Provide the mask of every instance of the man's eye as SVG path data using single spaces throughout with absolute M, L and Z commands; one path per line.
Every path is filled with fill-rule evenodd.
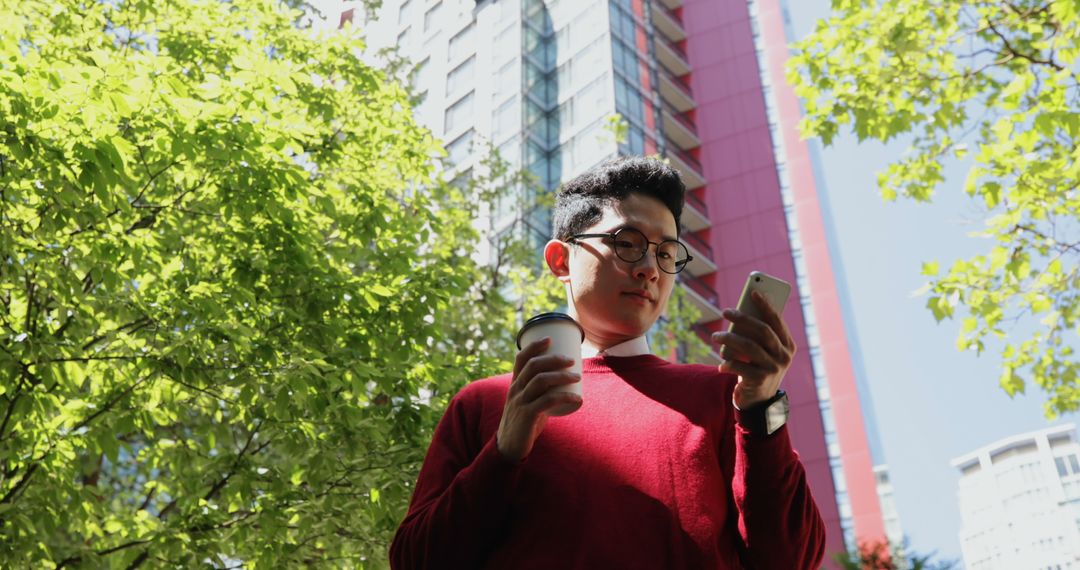
M 636 248 L 636 246 L 633 242 L 623 240 L 615 242 L 616 247 L 623 248 Z
M 665 252 L 658 252 L 658 255 L 663 259 L 671 259 L 672 257 L 671 253 Z

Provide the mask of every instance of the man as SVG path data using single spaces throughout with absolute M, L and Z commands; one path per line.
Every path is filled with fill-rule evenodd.
M 728 359 L 719 367 L 672 364 L 650 354 L 644 335 L 661 314 L 688 255 L 676 238 L 686 190 L 677 173 L 659 160 L 640 158 L 615 158 L 568 182 L 557 197 L 554 212 L 555 237 L 543 251 L 549 270 L 566 286 L 569 311 L 585 331 L 581 379 L 567 371 L 570 361 L 554 355 L 540 356 L 548 344 L 544 339 L 524 347 L 517 356 L 513 373 L 473 382 L 454 397 L 433 437 L 407 514 L 389 551 L 393 568 L 650 569 L 694 568 L 817 569 L 824 554 L 824 526 L 785 427 L 767 429 L 764 411 L 777 401 L 779 385 L 796 349 L 783 319 L 761 297 L 754 300 L 766 316 L 764 322 L 728 309 L 723 314 L 743 332 L 713 335 Z M 579 400 L 582 406 L 573 414 L 550 418 L 545 411 Z M 551 388 L 583 381 L 583 397 Z

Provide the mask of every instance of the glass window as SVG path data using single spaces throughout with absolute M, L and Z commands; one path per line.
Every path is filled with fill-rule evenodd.
M 555 39 L 556 50 L 558 54 L 568 54 L 570 50 L 570 32 L 571 24 L 569 22 L 556 32 Z
M 512 24 L 497 34 L 493 42 L 494 50 L 493 54 L 494 58 L 511 57 L 518 51 L 515 47 L 516 43 L 515 38 L 516 38 L 517 24 Z
M 497 198 L 495 207 L 493 210 L 493 217 L 496 222 L 501 221 L 516 213 L 519 207 L 521 200 L 521 187 L 513 187 L 507 189 Z
M 474 92 L 471 91 L 446 110 L 444 132 L 448 133 L 459 127 L 472 119 Z
M 429 99 L 428 95 L 428 91 L 425 90 L 416 96 L 416 99 L 413 107 L 415 116 L 420 117 L 422 121 L 426 116 L 429 107 L 428 103 Z
M 616 37 L 620 38 L 629 43 L 633 44 L 635 25 L 633 18 L 629 13 L 620 9 L 613 2 L 610 9 L 612 32 Z
M 446 92 L 447 96 L 451 96 L 463 87 L 468 85 L 473 82 L 476 57 L 472 56 L 460 65 L 451 71 L 447 76 L 447 85 Z
M 538 89 L 538 84 L 546 79 L 545 75 L 541 69 L 531 63 L 527 63 L 524 65 L 525 77 L 524 87 L 526 91 L 532 91 Z
M 549 70 L 554 67 L 555 61 L 555 44 L 548 38 L 544 38 L 542 34 L 530 27 L 524 27 L 523 44 L 525 53 L 545 70 Z
M 1071 466 L 1073 474 L 1080 474 L 1080 464 L 1076 455 L 1068 455 L 1069 462 Z
M 493 120 L 493 139 L 497 141 L 517 130 L 520 113 L 517 106 L 518 98 L 514 97 L 502 104 L 495 112 Z
M 572 18 L 574 23 L 570 33 L 570 53 L 575 53 L 594 40 L 604 35 L 599 32 L 608 26 L 603 20 L 601 10 L 604 3 L 598 2 L 583 3 L 588 6 L 585 10 Z
M 437 24 L 443 3 L 440 1 L 426 11 L 424 18 L 424 31 L 425 33 L 429 31 Z
M 497 100 L 511 93 L 516 93 L 520 91 L 519 79 L 515 73 L 517 66 L 517 60 L 511 60 L 504 65 L 495 73 L 494 84 L 494 96 Z
M 409 78 L 410 86 L 415 90 L 422 89 L 426 89 L 428 86 L 427 82 L 430 75 L 430 58 L 426 58 L 415 66 L 410 74 Z
M 530 166 L 546 161 L 546 153 L 542 147 L 530 140 L 526 146 L 526 161 Z
M 453 36 L 449 42 L 448 53 L 448 57 L 451 61 L 474 51 L 475 22 L 472 22 L 465 28 Z
M 456 165 L 467 159 L 471 150 L 474 132 L 472 128 L 447 145 L 448 158 L 451 163 Z
M 573 85 L 579 85 L 584 84 L 595 74 L 597 69 L 603 69 L 604 65 L 603 59 L 602 38 L 588 45 L 574 56 L 573 79 Z
M 562 133 L 567 133 L 571 132 L 574 124 L 573 107 L 573 99 L 569 99 L 558 107 L 559 128 Z
M 604 89 L 606 76 L 602 76 L 588 85 L 582 88 L 575 97 L 575 113 L 583 117 L 598 117 L 611 111 L 603 108 L 606 98 Z
M 629 154 L 634 155 L 641 155 L 645 154 L 645 139 L 644 132 L 637 126 L 631 125 L 628 130 L 627 137 L 627 145 L 629 150 Z
M 556 86 L 567 91 L 571 85 L 571 73 L 573 66 L 573 59 L 565 61 L 562 65 L 560 65 L 557 69 L 555 78 Z
M 397 37 L 397 47 L 405 46 L 408 44 L 411 38 L 411 27 L 406 27 Z
M 415 4 L 414 5 L 415 0 L 407 0 L 399 7 L 398 22 L 399 25 L 406 23 L 411 17 Z
M 499 146 L 498 150 L 500 157 L 508 162 L 512 165 L 516 166 L 520 165 L 521 159 L 520 153 L 521 155 L 520 137 L 515 136 Z

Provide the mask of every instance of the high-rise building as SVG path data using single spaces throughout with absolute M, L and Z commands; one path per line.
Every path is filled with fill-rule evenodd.
M 720 307 L 734 305 L 749 272 L 760 269 L 795 285 L 784 316 L 800 349 L 784 383 L 791 399 L 791 433 L 828 528 L 828 551 L 834 552 L 886 538 L 874 467 L 883 461 L 868 417 L 869 402 L 830 234 L 824 193 L 819 192 L 813 149 L 799 137 L 800 104 L 783 79 L 788 39 L 781 0 L 384 0 L 375 21 L 366 27 L 372 48 L 394 45 L 417 66 L 411 80 L 418 98 L 417 117 L 445 142 L 451 164 L 464 173 L 481 160 L 476 142 L 489 142 L 511 163 L 532 172 L 547 191 L 608 157 L 623 154 L 661 154 L 681 173 L 688 188 L 682 238 L 694 259 L 678 280 L 703 315 L 701 334 L 722 328 Z M 528 214 L 522 229 L 542 244 L 550 237 L 549 212 L 535 211 Z M 493 204 L 488 211 L 497 227 L 516 217 L 511 204 Z M 616 115 L 623 124 L 621 138 L 608 127 Z M 349 19 L 351 4 L 345 1 L 340 9 Z
M 969 570 L 1010 570 L 1020 568 L 1044 570 L 1080 569 L 1080 445 L 1073 423 L 1005 438 L 954 459 L 950 462 L 960 473 L 958 496 L 961 515 L 960 541 L 965 567 Z

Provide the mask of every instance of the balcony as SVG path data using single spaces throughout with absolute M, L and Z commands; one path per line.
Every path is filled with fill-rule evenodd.
M 675 14 L 671 8 L 666 7 L 662 2 L 651 2 L 652 10 L 652 21 L 656 29 L 663 33 L 666 37 L 673 41 L 683 41 L 687 36 L 680 17 Z
M 685 203 L 681 218 L 681 222 L 684 229 L 691 232 L 700 231 L 711 226 L 711 222 L 708 216 L 708 209 L 705 203 L 696 197 L 693 193 L 688 191 L 685 195 Z
M 655 39 L 657 59 L 661 64 L 661 66 L 672 72 L 676 76 L 680 76 L 689 73 L 691 69 L 689 63 L 688 58 L 684 50 L 660 35 L 656 35 Z
M 708 322 L 722 318 L 722 314 L 719 305 L 719 297 L 715 290 L 699 278 L 689 274 L 685 271 L 679 274 L 679 281 L 686 288 L 687 296 L 702 313 L 701 322 Z
M 705 185 L 705 181 L 703 169 L 699 161 L 688 154 L 672 145 L 668 145 L 665 151 L 665 155 L 670 161 L 673 166 L 679 171 L 688 190 L 696 189 Z
M 696 125 L 683 114 L 672 108 L 668 105 L 664 103 L 663 108 L 664 112 L 663 117 L 663 130 L 668 140 L 672 142 L 682 150 L 688 150 L 698 147 L 701 143 L 697 133 Z
M 696 107 L 691 88 L 686 81 L 672 74 L 669 70 L 661 69 L 659 90 L 663 99 L 669 103 L 673 108 L 680 112 L 685 112 Z
M 717 267 L 713 261 L 713 255 L 712 248 L 703 240 L 692 232 L 687 232 L 686 234 L 682 234 L 680 238 L 687 247 L 693 259 L 687 265 L 685 271 L 694 276 L 699 276 L 717 271 Z

